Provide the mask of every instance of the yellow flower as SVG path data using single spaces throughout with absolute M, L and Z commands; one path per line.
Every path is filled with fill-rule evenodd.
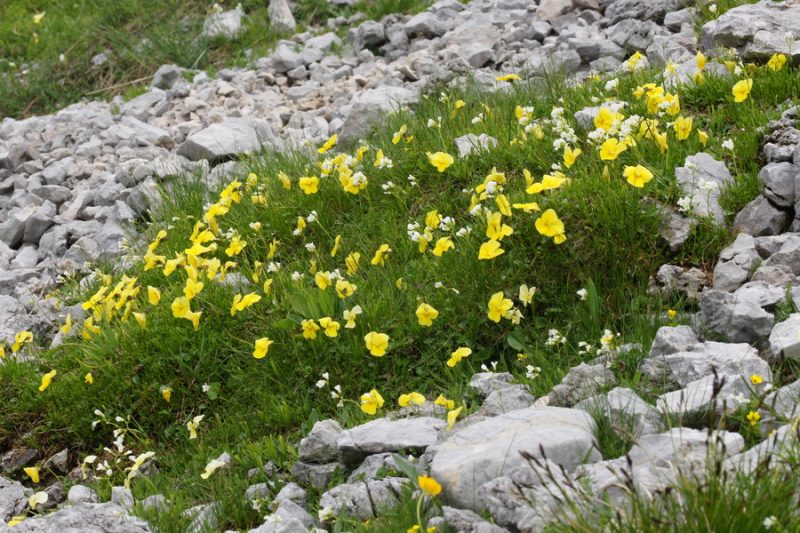
M 505 195 L 500 194 L 495 198 L 495 202 L 501 214 L 507 217 L 511 217 L 512 213 L 510 203 Z
M 227 256 L 232 257 L 239 254 L 247 245 L 246 241 L 241 240 L 239 236 L 235 235 L 231 241 L 229 247 L 227 247 L 225 251 Z
M 524 284 L 519 287 L 519 298 L 522 303 L 527 306 L 532 303 L 532 301 L 537 289 L 536 287 L 530 287 L 529 289 L 527 285 Z
M 447 416 L 447 431 L 451 430 L 455 423 L 463 408 L 463 406 L 448 411 Z
M 357 272 L 359 268 L 359 264 L 361 256 L 360 252 L 354 252 L 349 254 L 345 260 L 345 264 L 347 269 L 348 275 L 352 275 L 351 276 Z
M 156 306 L 159 304 L 161 297 L 161 291 L 157 288 L 150 286 L 149 285 L 147 289 L 148 293 L 148 301 L 151 305 Z
M 395 146 L 397 144 L 401 141 L 407 130 L 407 127 L 404 123 L 397 132 L 395 132 L 392 138 L 392 142 Z
M 675 122 L 673 126 L 678 140 L 686 140 L 691 133 L 693 124 L 693 117 L 684 118 L 686 117 L 678 117 Z
M 431 496 L 436 496 L 441 493 L 442 487 L 434 478 L 424 475 L 418 477 L 418 484 L 421 490 Z
M 419 406 L 424 404 L 426 400 L 424 396 L 417 392 L 410 392 L 412 393 L 404 394 L 400 395 L 398 399 L 398 405 L 401 407 L 405 407 L 412 404 Z
M 489 240 L 481 245 L 478 256 L 478 260 L 490 260 L 495 258 L 504 253 L 504 249 L 502 249 L 500 243 L 495 240 Z
M 440 394 L 433 403 L 440 406 L 441 406 L 448 410 L 452 410 L 455 406 L 455 402 L 446 398 L 446 397 Z
M 38 505 L 42 505 L 48 501 L 49 497 L 48 493 L 43 491 L 35 493 L 28 498 L 28 504 L 32 510 L 35 510 Z
M 787 57 L 781 53 L 777 53 L 772 55 L 767 63 L 768 67 L 772 70 L 777 72 L 781 70 L 787 61 Z
M 204 472 L 200 475 L 203 480 L 207 479 L 217 470 L 222 467 L 226 466 L 226 463 L 217 459 L 212 459 L 206 466 Z
M 751 426 L 756 426 L 761 418 L 761 415 L 756 411 L 751 411 L 747 414 L 746 419 L 750 422 Z
M 704 131 L 700 130 L 697 130 L 697 133 L 698 139 L 702 146 L 706 147 L 709 138 L 708 134 Z
M 29 477 L 34 484 L 38 484 L 40 481 L 39 468 L 34 466 L 35 467 L 27 467 L 23 468 L 24 473 L 29 476 Z
M 201 292 L 204 286 L 204 283 L 196 281 L 196 280 L 191 278 L 187 278 L 184 289 L 184 295 L 188 300 L 192 300 L 195 296 Z
M 637 188 L 643 188 L 645 184 L 653 179 L 653 174 L 645 167 L 641 165 L 634 166 L 625 166 L 624 169 L 623 174 L 629 184 Z
M 260 301 L 262 298 L 261 296 L 255 293 L 250 293 L 243 296 L 240 294 L 236 294 L 234 297 L 231 309 L 231 316 L 235 316 L 236 313 L 242 311 Z
M 325 290 L 332 285 L 332 276 L 330 272 L 317 272 L 315 275 L 315 283 L 321 290 Z
M 431 326 L 434 320 L 438 317 L 439 313 L 437 310 L 430 305 L 426 303 L 421 303 L 418 307 L 416 311 L 416 315 L 418 319 L 418 323 L 422 326 Z
M 389 337 L 387 334 L 370 331 L 364 338 L 365 344 L 371 355 L 378 357 L 384 356 L 389 344 Z
M 371 265 L 377 265 L 384 266 L 386 258 L 392 251 L 388 244 L 382 244 L 375 253 L 371 261 Z
M 313 319 L 306 319 L 301 322 L 302 332 L 303 337 L 310 340 L 315 339 L 320 328 Z
M 762 383 L 763 383 L 763 379 L 760 375 L 756 374 L 752 374 L 750 377 L 750 380 L 753 385 L 758 385 Z
M 204 415 L 197 415 L 191 420 L 186 423 L 187 430 L 189 431 L 189 440 L 197 439 L 197 430 L 201 422 L 204 418 Z
M 455 351 L 451 352 L 451 356 L 446 363 L 448 367 L 455 367 L 464 357 L 468 357 L 472 352 L 471 348 L 465 347 L 458 347 Z
M 61 326 L 60 331 L 63 335 L 67 335 L 71 331 L 73 324 L 72 316 L 71 314 L 67 314 L 65 321 L 65 323 Z
M 12 353 L 16 353 L 26 344 L 32 342 L 33 338 L 33 334 L 29 331 L 21 331 L 16 333 L 14 341 L 12 345 Z
M 747 99 L 749 95 L 752 88 L 753 83 L 753 79 L 743 79 L 733 85 L 732 89 L 732 93 L 734 97 L 734 101 L 738 103 L 742 102 Z
M 511 73 L 511 74 L 502 75 L 496 77 L 496 81 L 502 81 L 511 82 L 516 81 L 520 79 L 520 77 L 516 74 Z
M 443 237 L 438 239 L 436 243 L 432 252 L 436 256 L 441 256 L 447 251 L 456 248 L 451 238 L 447 237 Z
M 698 51 L 696 57 L 696 65 L 699 70 L 703 70 L 705 68 L 707 61 L 706 56 L 700 51 Z
M 565 145 L 564 149 L 563 158 L 566 168 L 571 168 L 575 162 L 578 156 L 581 155 L 582 151 L 580 148 L 573 149 L 569 146 Z
M 86 384 L 90 384 L 90 385 L 94 383 L 94 379 L 92 373 L 90 372 L 84 376 L 84 380 Z
M 319 181 L 319 177 L 301 177 L 298 182 L 299 186 L 307 196 L 318 192 Z
M 608 139 L 601 145 L 600 154 L 601 160 L 615 160 L 620 154 L 626 150 L 628 145 L 624 142 L 620 142 L 614 137 Z
M 372 389 L 370 392 L 362 394 L 360 398 L 360 409 L 365 413 L 371 415 L 375 415 L 378 409 L 382 408 L 384 404 L 384 399 L 376 389 Z
M 172 313 L 175 318 L 184 318 L 190 311 L 190 307 L 189 300 L 185 297 L 178 297 L 171 303 L 171 309 Z
M 58 372 L 54 369 L 49 372 L 43 375 L 41 379 L 41 383 L 38 390 L 41 392 L 45 391 L 50 385 L 54 377 L 55 377 Z
M 138 312 L 133 312 L 134 319 L 135 319 L 138 325 L 142 328 L 146 328 L 147 323 L 147 319 L 146 314 Z
M 512 204 L 512 208 L 525 211 L 527 213 L 533 212 L 541 210 L 537 202 L 528 202 L 526 203 L 516 203 Z
M 358 315 L 362 314 L 362 309 L 359 305 L 355 305 L 352 309 L 343 311 L 343 316 L 346 321 L 345 328 L 348 329 L 352 329 L 356 327 L 356 319 Z
M 547 237 L 555 237 L 559 235 L 563 235 L 565 230 L 563 222 L 561 221 L 554 209 L 548 209 L 536 220 L 535 227 L 539 233 Z
M 499 323 L 502 317 L 512 309 L 513 305 L 512 300 L 505 298 L 502 291 L 500 291 L 492 295 L 488 303 L 488 318 L 494 322 Z
M 624 119 L 624 116 L 620 113 L 613 111 L 606 107 L 601 107 L 594 119 L 594 124 L 596 128 L 601 129 L 607 132 L 614 126 L 615 122 L 618 123 Z
M 434 229 L 438 227 L 441 221 L 441 216 L 437 210 L 430 210 L 426 215 L 424 221 L 427 228 Z
M 673 321 L 676 319 L 677 315 L 677 311 L 674 309 L 668 309 L 667 311 L 667 315 L 669 319 L 669 320 Z
M 44 18 L 46 14 L 46 12 L 42 11 L 44 12 L 37 13 L 32 16 L 32 20 L 34 25 L 37 25 L 41 23 Z
M 440 173 L 444 172 L 446 169 L 454 163 L 454 157 L 444 152 L 439 151 L 434 153 L 427 152 L 426 154 L 431 165 L 435 167 Z
M 268 353 L 270 345 L 274 342 L 267 337 L 263 337 L 258 339 L 255 341 L 254 350 L 252 354 L 255 359 L 261 359 L 265 357 Z
M 290 190 L 291 188 L 291 182 L 290 178 L 283 172 L 281 170 L 278 174 L 278 178 L 281 182 L 282 186 L 285 190 Z
M 336 321 L 329 317 L 323 317 L 319 319 L 319 324 L 323 330 L 323 333 L 328 337 L 337 337 L 340 327 L 340 323 Z
M 12 527 L 20 524 L 26 519 L 26 515 L 19 515 L 15 516 L 12 516 L 7 525 L 8 527 Z
M 334 245 L 332 249 L 331 250 L 330 255 L 331 257 L 335 257 L 341 245 L 342 239 L 341 235 L 337 234 L 334 241 Z
M 357 285 L 353 284 L 346 280 L 337 280 L 335 288 L 338 297 L 342 299 L 352 296 L 357 289 Z
M 171 397 L 173 390 L 171 387 L 167 386 L 164 386 L 160 387 L 160 392 L 163 399 L 168 403 L 171 401 Z
M 323 154 L 325 153 L 335 146 L 338 140 L 337 134 L 333 134 L 323 145 L 323 146 L 318 149 L 318 153 Z
M 505 237 L 510 235 L 514 232 L 513 228 L 507 225 L 502 223 L 502 214 L 498 212 L 489 212 L 486 220 L 487 224 L 486 235 L 489 239 L 499 241 Z

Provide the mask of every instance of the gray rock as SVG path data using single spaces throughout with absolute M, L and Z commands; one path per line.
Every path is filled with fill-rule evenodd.
M 762 0 L 754 4 L 740 6 L 729 10 L 716 19 L 705 24 L 701 31 L 702 42 L 705 49 L 737 47 L 738 55 L 744 60 L 765 60 L 775 53 L 782 53 L 792 58 L 796 64 L 800 59 L 800 47 L 791 45 L 785 38 L 786 32 L 792 32 L 796 40 L 800 34 L 800 4 L 766 1 Z
M 114 486 L 111 490 L 111 502 L 120 506 L 128 510 L 132 509 L 135 502 L 132 494 L 129 488 L 122 486 Z
M 771 203 L 763 196 L 759 196 L 750 202 L 739 212 L 735 218 L 733 226 L 734 230 L 741 232 L 746 233 L 755 237 L 780 234 L 788 224 L 789 220 L 788 214 Z
M 67 500 L 70 505 L 75 506 L 92 503 L 99 503 L 99 498 L 95 492 L 95 491 L 90 488 L 83 485 L 73 485 L 69 490 L 67 496 Z
M 518 410 L 463 426 L 456 426 L 448 438 L 431 449 L 431 475 L 442 484 L 445 500 L 461 508 L 480 510 L 477 494 L 478 488 L 486 482 L 514 471 L 528 464 L 521 451 L 541 459 L 543 453 L 552 461 L 569 471 L 586 461 L 592 462 L 600 459 L 600 455 L 593 447 L 594 424 L 590 415 L 582 411 L 553 407 L 519 409 Z
M 144 520 L 129 515 L 125 509 L 113 503 L 103 504 L 84 504 L 76 506 L 63 508 L 53 513 L 27 519 L 13 528 L 14 533 L 50 533 L 55 531 L 74 532 L 135 533 L 150 533 L 151 529 Z
M 657 332 L 649 353 L 649 357 L 654 357 L 671 354 L 682 351 L 687 351 L 693 348 L 699 341 L 694 331 L 688 326 L 662 326 Z
M 666 393 L 659 396 L 656 402 L 656 407 L 666 415 L 678 420 L 695 420 L 712 412 L 718 415 L 739 411 L 739 401 L 735 398 L 746 397 L 750 394 L 749 379 L 742 377 L 734 377 L 730 379 L 723 376 L 718 378 L 713 375 L 709 375 L 689 383 L 682 389 Z
M 657 410 L 639 397 L 632 389 L 617 387 L 605 394 L 591 397 L 578 403 L 575 408 L 584 410 L 592 414 L 601 414 L 607 417 L 615 431 L 621 432 L 627 438 L 633 437 L 638 439 L 639 436 L 660 432 L 662 423 L 660 415 Z
M 495 416 L 515 410 L 529 407 L 534 403 L 535 399 L 522 385 L 513 385 L 509 387 L 491 392 L 476 413 L 480 416 Z
M 455 21 L 444 12 L 434 13 L 430 11 L 425 11 L 414 16 L 405 23 L 404 28 L 405 31 L 410 37 L 415 35 L 426 38 L 438 37 L 443 35 L 455 26 Z
M 652 292 L 658 292 L 669 295 L 682 295 L 691 300 L 697 300 L 707 281 L 705 272 L 695 267 L 689 268 L 673 265 L 662 265 L 657 272 L 653 283 L 650 288 Z
M 362 92 L 358 97 L 354 99 L 352 110 L 345 121 L 339 135 L 341 143 L 354 141 L 367 134 L 371 125 L 382 116 L 391 111 L 407 105 L 417 103 L 419 99 L 419 92 L 405 87 L 382 86 Z
M 462 533 L 503 533 L 507 530 L 486 521 L 480 516 L 472 511 L 447 506 L 443 506 L 442 511 L 445 523 L 453 530 Z
M 571 369 L 558 385 L 553 388 L 549 395 L 549 405 L 568 407 L 573 406 L 578 402 L 600 392 L 601 388 L 613 386 L 616 382 L 613 374 L 604 364 L 589 365 L 584 362 Z
M 658 23 L 662 23 L 666 14 L 675 11 L 685 6 L 681 0 L 617 0 L 609 4 L 605 11 L 605 16 L 608 20 L 608 24 L 611 25 L 621 20 L 626 19 L 651 20 Z
M 297 461 L 292 466 L 291 473 L 295 480 L 305 485 L 320 490 L 324 490 L 329 484 L 336 472 L 345 470 L 345 466 L 338 462 L 324 464 L 308 463 Z
M 782 460 L 796 448 L 798 440 L 797 429 L 793 424 L 787 424 L 778 428 L 769 438 L 746 451 L 728 458 L 723 464 L 725 470 L 729 472 L 740 472 L 746 475 L 751 475 L 758 470 L 768 461 L 772 471 L 777 470 L 788 476 L 793 476 L 794 472 L 790 471 L 790 462 Z
M 659 235 L 666 243 L 672 253 L 678 252 L 686 242 L 691 232 L 692 224 L 691 219 L 685 217 L 676 211 L 666 206 L 660 206 L 662 218 L 659 228 Z
M 164 90 L 169 90 L 181 79 L 184 69 L 174 64 L 168 64 L 166 65 L 162 65 L 155 73 L 153 77 L 152 86 Z
M 769 336 L 769 347 L 772 358 L 776 361 L 781 361 L 785 359 L 800 359 L 800 313 L 794 313 L 785 320 L 775 325 Z
M 189 136 L 179 147 L 178 153 L 191 160 L 205 159 L 211 161 L 215 161 L 258 150 L 264 144 L 274 143 L 275 137 L 267 123 L 245 118 L 228 118 L 220 123 L 213 124 L 204 129 Z
M 338 455 L 337 441 L 342 432 L 341 426 L 334 420 L 329 419 L 315 423 L 308 435 L 300 442 L 298 453 L 298 459 L 304 462 L 325 463 L 336 462 Z
M 274 501 L 279 504 L 280 504 L 286 501 L 291 501 L 301 506 L 305 507 L 307 504 L 307 492 L 301 487 L 295 483 L 287 483 L 275 497 Z
M 387 39 L 385 33 L 384 25 L 376 21 L 366 21 L 350 32 L 350 39 L 356 52 L 366 47 L 376 47 L 385 43 Z
M 738 292 L 733 294 L 715 290 L 705 290 L 702 295 L 700 301 L 700 314 L 703 326 L 731 342 L 740 343 L 751 343 L 767 338 L 772 329 L 774 316 L 762 308 L 759 301 L 751 297 L 743 297 Z
M 795 193 L 795 181 L 800 180 L 800 170 L 791 163 L 787 162 L 780 162 L 778 163 L 769 163 L 761 169 L 758 176 L 762 189 L 762 194 L 772 203 L 777 206 L 786 208 L 794 206 L 796 200 Z
M 716 160 L 709 154 L 702 152 L 687 157 L 683 166 L 675 169 L 677 182 L 685 195 L 691 198 L 691 207 L 695 216 L 710 217 L 718 224 L 724 224 L 724 213 L 719 201 L 720 195 L 725 186 L 733 183 L 733 178 L 724 163 Z
M 497 140 L 494 138 L 484 133 L 479 135 L 469 134 L 459 137 L 454 140 L 459 152 L 459 158 L 463 158 L 472 153 L 481 153 L 497 146 Z
M 37 206 L 33 205 L 29 205 L 12 213 L 4 222 L 0 223 L 0 241 L 12 248 L 16 248 L 22 242 L 27 222 L 37 212 Z
M 43 186 L 35 187 L 30 190 L 30 194 L 52 203 L 57 206 L 61 205 L 72 197 L 72 191 L 68 188 L 55 185 L 45 185 Z
M 305 42 L 305 46 L 308 48 L 315 48 L 324 52 L 328 52 L 333 48 L 341 45 L 342 43 L 340 38 L 334 32 L 329 32 L 324 34 L 314 37 Z
M 382 473 L 399 473 L 399 470 L 394 460 L 392 453 L 381 453 L 367 456 L 364 460 L 350 475 L 347 480 L 348 483 L 354 483 L 360 481 L 377 479 L 385 476 L 378 476 Z M 411 456 L 408 458 L 412 463 L 416 460 Z
M 246 490 L 245 493 L 245 498 L 248 502 L 252 502 L 256 500 L 265 500 L 271 497 L 273 491 L 270 484 L 266 483 L 260 483 L 249 486 Z
M 191 520 L 186 530 L 186 533 L 204 533 L 207 531 L 213 531 L 218 529 L 218 513 L 220 510 L 220 503 L 215 503 L 203 504 L 192 507 L 182 512 L 181 516 L 189 518 Z
M 763 417 L 763 423 L 774 421 L 776 417 L 784 422 L 788 422 L 794 419 L 800 412 L 800 380 L 797 380 L 768 394 L 764 399 L 761 405 L 761 412 Z
M 422 452 L 428 447 L 436 443 L 438 433 L 446 424 L 443 420 L 431 417 L 415 417 L 399 420 L 377 419 L 344 431 L 338 439 L 337 444 L 340 457 L 343 463 L 347 465 L 355 465 L 362 461 L 365 456 L 378 453 L 403 451 L 410 452 Z
M 270 22 L 270 27 L 274 32 L 285 33 L 294 32 L 296 28 L 296 23 L 287 0 L 270 0 L 268 11 Z
M 285 44 L 281 44 L 276 49 L 271 56 L 272 60 L 272 65 L 275 71 L 279 73 L 284 73 L 306 64 L 305 63 L 303 56 Z
M 504 372 L 494 373 L 496 372 L 484 372 L 475 374 L 470 378 L 469 387 L 475 391 L 479 397 L 484 398 L 488 397 L 492 392 L 510 387 L 514 378 L 510 373 Z
M 395 505 L 399 498 L 404 485 L 409 481 L 405 478 L 389 477 L 381 480 L 372 480 L 340 485 L 326 492 L 321 496 L 319 504 L 320 508 L 330 507 L 336 515 L 342 514 L 354 517 L 362 520 L 375 517 L 380 513 Z
M 65 448 L 52 456 L 45 461 L 42 467 L 43 470 L 51 470 L 56 473 L 67 474 L 69 470 L 68 460 L 69 462 L 69 450 Z
M 19 515 L 23 513 L 27 506 L 27 499 L 34 492 L 17 482 L 0 476 L 0 521 L 8 521 L 11 517 Z
M 762 265 L 754 272 L 751 278 L 752 281 L 760 281 L 765 283 L 770 286 L 777 287 L 789 287 L 798 285 L 798 279 L 789 265 L 780 264 L 778 265 Z
M 25 467 L 33 465 L 41 456 L 37 450 L 29 448 L 14 448 L 3 455 L 0 459 L 0 470 L 4 473 L 15 473 Z
M 725 248 L 721 253 L 713 275 L 713 289 L 731 292 L 737 289 L 748 280 L 750 273 L 761 259 L 755 247 L 755 240 L 750 234 L 740 233 L 732 244 Z
M 235 39 L 242 30 L 242 19 L 243 13 L 238 6 L 234 9 L 209 15 L 204 21 L 203 30 L 204 36 L 208 38 L 216 38 L 220 37 L 228 39 Z

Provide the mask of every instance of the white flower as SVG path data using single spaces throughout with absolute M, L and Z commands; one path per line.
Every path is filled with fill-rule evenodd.
M 305 247 L 308 251 L 312 253 L 316 251 L 316 247 L 314 243 L 307 243 L 306 242 Z
M 722 147 L 725 149 L 732 151 L 734 150 L 734 144 L 732 140 L 731 139 L 727 139 L 722 142 Z
M 479 113 L 479 114 L 472 118 L 471 123 L 473 124 L 477 124 L 483 121 L 483 113 Z
M 532 365 L 527 365 L 526 368 L 526 377 L 529 379 L 534 379 L 540 375 L 541 369 L 540 367 L 536 367 Z
M 471 227 L 461 227 L 456 233 L 457 238 L 458 237 L 462 237 L 470 234 L 471 232 Z
M 321 522 L 327 522 L 331 521 L 335 518 L 335 514 L 333 508 L 329 506 L 325 506 L 318 511 L 318 517 Z
M 677 199 L 678 210 L 683 213 L 691 211 L 692 206 L 692 198 L 687 196 Z
M 317 220 L 318 216 L 317 210 L 313 210 L 306 218 L 307 223 L 312 223 Z
M 716 13 L 717 11 L 717 5 L 715 4 L 711 4 L 709 7 L 709 11 L 712 13 Z
M 549 329 L 548 332 L 548 338 L 545 345 L 552 346 L 558 344 L 562 344 L 566 343 L 566 338 L 556 329 Z
M 774 516 L 768 516 L 763 520 L 762 524 L 765 528 L 766 529 L 770 529 L 775 525 L 778 523 L 778 519 Z
M 577 296 L 579 297 L 581 301 L 586 301 L 588 297 L 588 293 L 587 289 L 583 288 L 582 288 L 577 291 L 576 292 Z
M 298 281 L 302 279 L 304 275 L 304 274 L 297 271 L 293 271 L 291 275 L 291 279 L 294 281 Z
M 206 383 L 205 382 L 202 386 L 202 391 L 203 393 L 207 393 L 210 389 L 210 385 Z
M 267 270 L 268 272 L 273 273 L 277 272 L 281 268 L 281 264 L 278 262 L 270 262 L 268 265 Z
M 618 79 L 615 78 L 610 80 L 605 84 L 605 91 L 609 92 L 613 90 L 617 87 L 619 82 Z

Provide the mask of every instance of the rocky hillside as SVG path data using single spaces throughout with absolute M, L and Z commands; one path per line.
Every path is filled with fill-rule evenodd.
M 798 465 L 800 213 L 800 76 L 800 2 L 694 4 L 648 0 L 441 0 L 419 14 L 337 20 L 347 32 L 315 27 L 276 43 L 272 54 L 215 74 L 162 65 L 148 90 L 132 99 L 87 100 L 50 115 L 0 122 L 0 505 L 0 530 L 205 531 L 721 531 L 798 530 L 798 484 L 789 475 Z M 234 39 L 244 13 L 238 8 L 209 15 L 203 31 Z M 294 26 L 291 2 L 270 2 L 271 23 L 287 32 Z

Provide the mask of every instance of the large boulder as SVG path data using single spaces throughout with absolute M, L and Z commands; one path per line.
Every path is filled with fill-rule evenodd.
M 458 507 L 479 510 L 478 489 L 484 483 L 507 474 L 528 464 L 523 452 L 542 459 L 543 454 L 551 461 L 569 471 L 586 461 L 593 462 L 602 458 L 594 446 L 594 423 L 591 416 L 584 411 L 554 407 L 532 408 L 513 411 L 454 429 L 449 437 L 429 450 L 433 458 L 430 465 L 432 476 L 442 484 L 445 500 Z
M 421 453 L 428 447 L 436 443 L 438 433 L 445 425 L 445 421 L 439 418 L 427 417 L 415 417 L 406 419 L 392 420 L 384 418 L 377 419 L 345 431 L 338 437 L 337 443 L 339 454 L 343 463 L 347 465 L 356 465 L 368 455 L 389 452 L 397 452 L 401 451 Z
M 392 111 L 419 101 L 419 91 L 403 87 L 383 86 L 377 88 L 366 90 L 353 100 L 351 111 L 344 123 L 339 137 L 341 142 L 352 142 L 366 135 L 371 125 L 381 117 Z
M 205 128 L 189 136 L 181 145 L 178 150 L 178 154 L 194 161 L 204 159 L 211 161 L 217 161 L 231 158 L 237 155 L 257 151 L 262 145 L 275 142 L 275 136 L 266 122 L 234 117 L 226 119 L 219 123 L 212 124 Z

